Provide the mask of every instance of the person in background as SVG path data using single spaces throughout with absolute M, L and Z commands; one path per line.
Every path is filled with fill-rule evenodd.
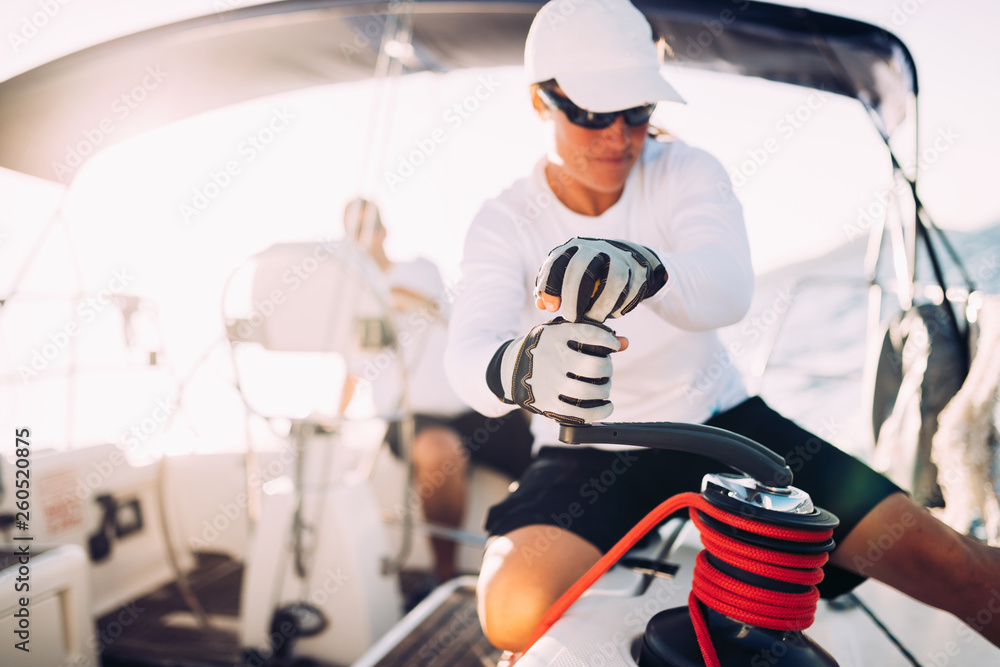
M 414 414 L 415 432 L 411 453 L 415 490 L 419 495 L 427 522 L 458 529 L 464 516 L 468 491 L 468 462 L 489 466 L 516 480 L 530 463 L 532 441 L 526 412 L 518 411 L 496 418 L 488 418 L 472 410 L 452 391 L 444 373 L 443 360 L 449 301 L 443 280 L 435 264 L 423 257 L 404 262 L 392 262 L 385 253 L 386 231 L 376 205 L 369 200 L 358 198 L 348 203 L 344 212 L 345 236 L 358 243 L 366 250 L 385 277 L 391 295 L 395 326 L 400 339 L 400 354 L 405 364 L 407 387 L 400 387 L 401 374 L 390 367 L 373 379 L 372 396 L 379 414 L 390 414 L 396 411 L 401 390 L 406 392 L 408 409 Z M 434 579 L 425 589 L 456 576 L 456 542 L 445 537 L 431 537 L 431 544 L 434 560 Z M 386 439 L 395 456 L 401 456 L 399 422 L 392 422 L 387 430 Z M 346 388 L 344 408 L 359 380 L 355 371 Z
M 882 475 L 785 418 L 747 390 L 719 338 L 716 329 L 739 322 L 750 308 L 754 277 L 742 210 L 723 167 L 712 155 L 678 140 L 660 141 L 647 136 L 655 102 L 683 100 L 662 75 L 649 23 L 628 0 L 580 0 L 567 4 L 554 0 L 541 7 L 526 38 L 525 64 L 533 107 L 548 129 L 548 149 L 532 173 L 483 204 L 467 231 L 446 356 L 446 369 L 455 389 L 482 414 L 498 416 L 519 407 L 532 411 L 537 455 L 514 492 L 490 510 L 486 526 L 490 536 L 478 584 L 479 616 L 487 637 L 498 648 L 520 652 L 547 609 L 634 525 L 662 501 L 682 491 L 697 491 L 704 474 L 718 472 L 721 464 L 700 455 L 615 445 L 573 446 L 559 443 L 556 419 L 573 423 L 613 420 L 702 423 L 740 433 L 795 461 L 795 484 L 841 520 L 819 593 L 830 598 L 850 590 L 871 576 L 923 602 L 955 614 L 995 644 L 1000 644 L 1000 621 L 982 625 L 973 620 L 1000 589 L 1000 552 L 947 528 Z M 877 559 L 866 558 L 872 544 L 892 543 Z

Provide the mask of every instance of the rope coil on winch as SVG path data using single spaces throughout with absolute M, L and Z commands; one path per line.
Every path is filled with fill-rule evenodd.
M 829 560 L 826 551 L 804 554 L 761 547 L 722 533 L 707 524 L 700 515 L 701 511 L 729 526 L 753 535 L 795 544 L 823 544 L 829 542 L 833 532 L 830 528 L 815 530 L 784 527 L 739 516 L 713 506 L 699 496 L 705 506 L 690 507 L 689 512 L 693 523 L 698 527 L 705 550 L 697 555 L 689 604 L 690 614 L 704 659 L 709 667 L 719 667 L 719 662 L 710 638 L 707 624 L 698 602 L 735 620 L 752 625 L 775 630 L 796 631 L 805 629 L 812 625 L 820 595 L 816 586 L 823 578 L 822 566 Z M 786 592 L 758 586 L 723 573 L 711 563 L 709 554 L 741 571 L 801 588 L 803 592 Z
M 708 667 L 721 667 L 699 603 L 738 621 L 765 628 L 792 631 L 805 629 L 812 624 L 819 595 L 815 585 L 823 579 L 822 567 L 828 559 L 828 553 L 797 553 L 762 547 L 723 533 L 708 525 L 702 514 L 744 533 L 765 538 L 772 544 L 775 540 L 787 542 L 793 550 L 796 544 L 821 545 L 831 542 L 832 528 L 812 529 L 787 527 L 758 521 L 714 506 L 700 494 L 689 492 L 674 496 L 660 504 L 637 524 L 551 606 L 541 620 L 524 648 L 525 653 L 585 591 L 645 535 L 668 516 L 681 509 L 688 508 L 691 519 L 699 530 L 705 549 L 698 554 L 694 571 L 694 579 L 688 605 L 702 655 Z M 742 581 L 722 572 L 710 562 L 713 557 L 738 570 L 803 588 L 803 592 L 785 592 L 761 587 Z

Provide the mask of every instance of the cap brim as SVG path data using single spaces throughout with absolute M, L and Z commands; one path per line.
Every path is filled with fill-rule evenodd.
M 596 112 L 607 112 L 616 111 L 654 102 L 667 101 L 686 103 L 679 93 L 663 78 L 658 69 L 622 70 L 565 74 L 557 76 L 557 82 L 569 99 L 582 108 Z

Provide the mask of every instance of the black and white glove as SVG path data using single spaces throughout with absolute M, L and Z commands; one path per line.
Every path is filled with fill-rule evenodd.
M 493 393 L 506 403 L 516 403 L 531 412 L 544 415 L 562 423 L 580 424 L 603 419 L 612 414 L 613 406 L 609 400 L 612 370 L 611 353 L 620 349 L 621 345 L 611 329 L 601 324 L 570 322 L 558 316 L 553 320 L 534 327 L 526 336 L 506 342 L 498 350 L 487 369 L 487 382 Z
M 577 321 L 603 322 L 607 318 L 619 317 L 634 309 L 642 300 L 655 294 L 666 282 L 665 268 L 655 253 L 647 247 L 626 241 L 575 237 L 551 251 L 536 276 L 535 291 L 536 299 L 543 293 L 561 298 L 561 311 Z

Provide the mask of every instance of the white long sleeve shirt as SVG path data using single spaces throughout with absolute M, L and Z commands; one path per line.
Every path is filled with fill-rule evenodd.
M 556 316 L 536 308 L 533 295 L 535 276 L 550 250 L 576 236 L 626 240 L 650 247 L 664 263 L 668 278 L 664 288 L 626 316 L 604 322 L 629 340 L 629 349 L 614 354 L 611 399 L 615 409 L 610 421 L 667 421 L 699 423 L 747 398 L 745 386 L 715 330 L 741 320 L 748 310 L 753 292 L 753 273 L 741 205 L 734 196 L 725 170 L 712 155 L 679 141 L 663 142 L 647 140 L 643 152 L 627 179 L 621 199 L 599 216 L 585 216 L 569 210 L 554 195 L 544 175 L 545 159 L 540 160 L 530 176 L 521 179 L 482 206 L 466 234 L 458 291 L 449 328 L 445 365 L 451 385 L 466 402 L 486 416 L 500 416 L 515 407 L 502 402 L 487 388 L 486 369 L 499 345 Z M 535 414 L 533 421 L 536 446 L 558 445 L 558 423 Z

